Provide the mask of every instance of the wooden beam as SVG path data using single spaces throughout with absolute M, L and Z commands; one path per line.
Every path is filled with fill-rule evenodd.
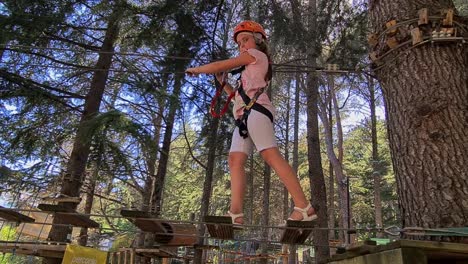
M 91 220 L 88 216 L 76 213 L 72 214 L 66 213 L 55 213 L 55 218 L 61 219 L 62 223 L 67 224 L 78 227 L 91 228 L 99 228 L 99 224 L 93 220 Z
M 50 212 L 63 212 L 74 213 L 75 211 L 73 209 L 65 207 L 62 205 L 44 204 L 40 204 L 37 206 L 40 210 Z
M 29 243 L 20 243 L 8 241 L 0 242 L 0 252 L 7 253 L 12 253 L 26 255 L 31 255 L 35 256 L 44 257 L 63 258 L 64 253 L 66 248 L 66 244 L 57 245 L 53 244 Z
M 61 219 L 63 224 L 69 224 L 73 226 L 79 227 L 90 228 L 98 228 L 99 224 L 91 219 L 86 215 L 78 213 L 72 209 L 65 207 L 61 205 L 45 204 L 39 204 L 38 207 L 40 210 L 55 213 L 55 218 Z
M 30 223 L 35 222 L 35 219 L 20 213 L 11 209 L 0 206 L 0 218 L 2 218 L 9 221 L 12 221 L 20 223 Z
M 418 26 L 425 25 L 427 25 L 429 23 L 428 14 L 428 10 L 427 8 L 423 8 L 419 10 L 418 11 L 419 18 L 418 22 Z
M 131 222 L 141 230 L 146 232 L 157 233 L 168 233 L 168 231 L 163 224 L 162 220 L 158 218 L 150 212 L 133 210 L 129 210 L 121 209 L 120 214 Z

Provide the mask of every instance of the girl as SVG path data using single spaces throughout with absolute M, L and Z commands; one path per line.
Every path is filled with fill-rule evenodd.
M 294 210 L 288 220 L 311 221 L 317 218 L 314 210 L 306 198 L 294 171 L 279 152 L 276 142 L 273 125 L 273 118 L 274 108 L 270 100 L 263 90 L 271 79 L 272 71 L 269 61 L 269 56 L 266 33 L 261 25 L 253 21 L 243 21 L 235 27 L 233 35 L 234 40 L 238 45 L 240 53 L 237 57 L 187 69 L 186 73 L 191 76 L 202 73 L 209 74 L 215 74 L 218 81 L 222 84 L 224 76 L 223 72 L 242 66 L 246 66 L 241 75 L 241 84 L 237 92 L 227 83 L 223 89 L 229 94 L 235 92 L 233 112 L 236 119 L 236 127 L 233 133 L 231 146 L 228 160 L 231 176 L 231 204 L 228 213 L 232 220 L 233 224 L 243 224 L 243 203 L 245 192 L 246 178 L 244 165 L 254 145 L 268 165 L 274 169 L 291 195 L 295 205 Z M 251 108 L 246 109 L 246 105 L 255 102 Z

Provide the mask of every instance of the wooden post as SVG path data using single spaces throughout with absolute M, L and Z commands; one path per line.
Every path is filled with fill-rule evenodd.
M 130 264 L 135 264 L 135 250 L 133 247 L 130 252 Z
M 423 40 L 421 31 L 416 27 L 411 30 L 412 42 L 413 45 L 420 43 Z
M 423 8 L 418 11 L 419 18 L 418 22 L 418 26 L 423 25 L 427 25 L 429 21 L 428 18 L 428 10 L 427 8 Z

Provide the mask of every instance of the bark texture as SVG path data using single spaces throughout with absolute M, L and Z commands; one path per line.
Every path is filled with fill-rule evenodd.
M 467 46 L 453 41 L 419 45 L 410 49 L 404 47 L 394 50 L 388 59 L 384 60 L 385 65 L 375 72 L 382 86 L 386 107 L 388 130 L 392 159 L 396 176 L 403 222 L 403 226 L 436 227 L 456 227 L 465 226 L 468 222 L 468 171 L 466 167 L 468 160 L 468 72 Z M 396 1 L 370 1 L 370 15 L 373 26 L 373 32 L 381 32 L 386 22 L 391 19 L 402 21 L 418 17 L 417 12 L 420 8 L 428 8 L 430 15 L 440 15 L 440 9 L 453 7 L 452 1 L 420 1 L 398 0 Z M 400 26 L 398 35 L 407 35 L 412 25 Z M 374 50 L 383 50 L 385 45 L 382 40 Z

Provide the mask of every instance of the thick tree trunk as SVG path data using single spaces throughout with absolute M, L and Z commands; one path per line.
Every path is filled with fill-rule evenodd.
M 398 186 L 398 191 L 404 227 L 415 226 L 430 228 L 443 227 L 456 227 L 465 226 L 468 221 L 468 171 L 465 166 L 468 162 L 468 47 L 454 41 L 420 45 L 411 49 L 407 46 L 394 50 L 390 57 L 382 59 L 385 65 L 375 71 L 383 90 L 386 107 L 388 130 L 392 158 Z M 379 33 L 387 21 L 393 18 L 400 22 L 416 17 L 419 8 L 428 8 L 430 15 L 440 15 L 440 9 L 453 7 L 451 1 L 418 1 L 399 0 L 395 1 L 370 1 L 370 14 L 374 32 Z M 384 39 L 374 49 L 379 55 L 384 48 Z M 410 25 L 399 27 L 400 34 L 408 33 Z
M 112 61 L 114 45 L 119 33 L 119 20 L 121 16 L 121 9 L 117 6 L 109 19 L 108 27 L 97 63 L 95 68 L 100 70 L 95 72 L 91 82 L 90 89 L 86 97 L 83 114 L 80 121 L 74 143 L 72 152 L 65 173 L 61 191 L 62 195 L 74 197 L 79 197 L 79 192 L 81 188 L 83 181 L 91 144 L 89 127 L 86 123 L 98 113 L 102 99 Z M 65 241 L 71 233 L 71 228 L 56 225 L 51 228 L 48 238 L 52 241 Z M 43 263 L 52 264 L 61 263 L 61 259 L 49 258 L 45 258 Z M 76 204 L 72 203 L 61 203 L 59 204 L 74 210 L 76 209 Z M 62 224 L 61 219 L 56 217 L 53 222 L 55 224 Z

